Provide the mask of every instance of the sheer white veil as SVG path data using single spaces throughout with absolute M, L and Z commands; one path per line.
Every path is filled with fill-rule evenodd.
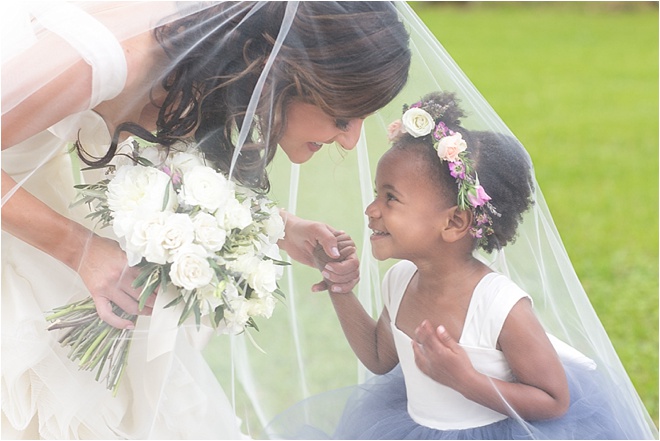
M 413 103 L 431 91 L 447 91 L 456 93 L 467 116 L 461 123 L 468 130 L 483 130 L 515 136 L 410 7 L 403 2 L 397 2 L 397 8 L 410 34 L 413 56 L 409 79 L 405 89 L 387 106 L 366 120 L 362 137 L 355 151 L 344 155 L 327 155 L 336 162 L 331 166 L 327 165 L 328 157 L 318 158 L 307 174 L 305 165 L 291 167 L 289 187 L 276 185 L 275 190 L 282 200 L 288 199 L 289 209 L 304 217 L 309 210 L 323 214 L 323 220 L 350 233 L 358 246 L 361 263 L 361 280 L 355 291 L 365 307 L 376 319 L 382 310 L 381 277 L 393 262 L 378 262 L 371 256 L 365 207 L 373 200 L 373 181 L 377 159 L 388 149 L 387 126 L 400 117 L 403 104 Z M 538 183 L 534 180 L 534 206 L 524 216 L 514 243 L 493 254 L 477 253 L 491 268 L 508 276 L 532 296 L 535 310 L 547 332 L 594 361 L 603 375 L 602 387 L 612 401 L 621 403 L 631 413 L 620 417 L 627 420 L 633 414 L 638 431 L 626 434 L 631 438 L 657 438 L 657 430 L 631 382 L 587 296 L 564 247 Z M 345 342 L 335 343 L 343 336 L 328 298 L 318 300 L 318 294 L 308 292 L 313 278 L 296 278 L 296 270 L 304 275 L 305 269 L 293 265 L 289 270 L 287 310 L 294 357 L 278 353 L 265 356 L 255 354 L 253 359 L 265 360 L 263 375 L 255 368 L 249 371 L 256 383 L 247 389 L 252 392 L 268 390 L 277 381 L 267 373 L 287 360 L 291 365 L 291 388 L 284 389 L 291 403 L 297 402 L 296 396 L 305 396 L 362 381 L 371 375 L 355 359 Z M 241 356 L 251 353 L 249 345 L 234 347 Z M 239 368 L 238 376 L 247 379 L 247 373 Z M 262 408 L 257 414 L 265 417 L 269 413 Z M 306 194 L 314 187 L 313 196 Z
M 380 95 L 376 101 L 390 103 L 368 115 L 356 150 L 347 153 L 327 146 L 307 164 L 293 166 L 281 152 L 267 165 L 271 137 L 276 138 L 279 120 L 264 121 L 259 115 L 280 105 L 278 90 L 269 81 L 269 75 L 282 68 L 278 55 L 297 20 L 301 3 L 288 1 L 271 23 L 278 31 L 273 34 L 271 56 L 263 60 L 263 68 L 250 84 L 248 105 L 241 107 L 234 131 L 226 138 L 235 145 L 228 168 L 234 173 L 255 146 L 266 146 L 253 161 L 251 169 L 268 170 L 272 196 L 287 211 L 348 231 L 357 245 L 362 279 L 355 290 L 366 309 L 376 317 L 383 309 L 380 295 L 382 274 L 393 262 L 378 263 L 371 257 L 365 208 L 373 199 L 374 170 L 379 157 L 388 149 L 387 125 L 401 116 L 402 105 L 412 103 L 431 91 L 454 91 L 466 113 L 461 125 L 470 130 L 487 130 L 515 137 L 406 2 L 394 2 L 400 18 L 410 35 L 412 62 L 406 86 L 395 97 Z M 275 416 L 297 402 L 315 394 L 359 383 L 371 375 L 359 364 L 344 339 L 327 294 L 310 292 L 311 285 L 321 280 L 318 271 L 292 261 L 279 285 L 287 296 L 270 319 L 258 321 L 259 330 L 240 335 L 205 338 L 204 355 L 243 423 L 242 430 L 252 437 L 268 436 L 262 431 Z M 81 112 L 49 130 L 59 139 L 74 140 L 78 137 L 91 155 L 103 155 L 110 141 L 107 134 L 77 132 L 90 113 L 83 110 L 118 95 L 131 67 L 116 66 L 123 61 L 106 54 L 118 54 L 113 38 L 104 38 L 109 48 L 101 53 L 96 45 L 87 48 L 75 34 L 85 32 L 84 25 L 71 26 L 67 20 L 75 20 L 81 9 L 88 12 L 121 42 L 141 36 L 146 31 L 215 6 L 206 2 L 83 2 L 75 7 L 60 1 L 15 3 L 10 9 L 3 5 L 2 69 L 2 110 L 3 116 L 81 60 L 81 52 L 86 62 L 95 66 L 93 81 L 100 83 L 80 103 Z M 539 187 L 535 181 L 535 204 L 524 216 L 516 242 L 495 254 L 479 256 L 495 270 L 507 275 L 532 296 L 536 312 L 547 331 L 594 361 L 602 374 L 602 387 L 611 399 L 621 403 L 634 415 L 637 432 L 629 434 L 631 438 L 657 438 L 658 434 L 586 295 L 566 252 Z M 3 153 L 3 168 L 7 165 L 18 185 L 39 193 L 29 182 L 42 173 L 51 174 L 51 161 L 61 153 L 61 143 L 44 144 L 40 156 L 28 160 L 22 151 Z M 49 188 L 44 197 L 57 197 L 59 211 L 93 228 L 93 222 L 84 220 L 86 212 L 67 206 L 75 195 L 72 187 Z M 263 2 L 246 14 L 244 9 L 251 5 L 237 4 L 232 20 L 250 22 L 270 2 Z M 177 377 L 171 363 L 158 364 L 161 385 Z M 67 301 L 86 295 L 72 271 L 64 286 L 75 287 Z M 60 36 L 46 52 L 36 43 L 51 37 L 54 28 Z M 147 421 L 166 398 L 159 395 L 149 400 L 157 403 L 142 415 Z M 35 114 L 37 127 L 54 125 L 45 112 Z M 373 61 L 383 48 L 374 42 L 373 53 L 363 54 Z M 55 95 L 52 103 L 65 99 L 73 87 Z M 147 343 L 148 328 L 138 328 L 137 336 Z M 3 207 L 15 193 L 9 190 L 2 198 Z M 37 21 L 26 21 L 27 9 Z M 148 371 L 138 377 L 150 382 Z M 158 433 L 145 428 L 144 437 Z M 91 173 L 85 179 L 94 179 L 103 175 Z M 196 334 L 193 324 L 187 334 Z

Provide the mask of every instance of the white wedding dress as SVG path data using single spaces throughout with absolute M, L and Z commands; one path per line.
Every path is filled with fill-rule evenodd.
M 78 370 L 77 363 L 67 358 L 69 349 L 61 347 L 57 340 L 63 331 L 48 331 L 44 314 L 56 307 L 88 297 L 89 293 L 76 273 L 60 262 L 3 231 L 2 236 L 2 438 L 49 439 L 110 439 L 119 438 L 142 439 L 237 439 L 243 437 L 232 406 L 201 354 L 189 344 L 182 332 L 176 338 L 176 346 L 154 357 L 146 351 L 150 317 L 139 318 L 127 368 L 115 397 L 103 382 L 94 380 L 95 372 Z M 103 151 L 111 141 L 108 129 L 101 116 L 90 110 L 71 117 L 20 144 L 4 150 L 2 154 L 2 168 L 26 189 L 55 210 L 93 229 L 94 225 L 83 218 L 90 212 L 86 206 L 69 208 L 75 196 L 73 185 L 81 180 L 90 182 L 100 179 L 98 173 L 81 173 L 76 157 L 67 151 L 79 133 L 85 147 Z M 111 35 L 91 20 L 88 34 L 77 32 L 84 58 L 94 67 L 95 76 L 91 103 L 111 98 L 122 89 L 127 73 L 122 49 L 116 42 L 101 37 Z M 96 231 L 102 235 L 111 235 L 110 229 Z

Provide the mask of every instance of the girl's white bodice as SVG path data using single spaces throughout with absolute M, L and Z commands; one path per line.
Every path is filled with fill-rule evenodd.
M 417 268 L 411 262 L 401 261 L 393 266 L 386 274 L 383 281 L 383 292 L 384 302 L 391 318 L 391 326 L 401 366 L 404 374 L 408 400 L 408 411 L 413 420 L 425 426 L 442 430 L 461 429 L 484 426 L 508 417 L 467 399 L 453 389 L 436 382 L 422 372 L 415 364 L 410 337 L 395 326 L 398 309 L 406 289 Z M 506 381 L 513 381 L 513 376 L 503 353 L 496 349 L 497 340 L 505 320 L 513 306 L 521 299 L 529 296 L 507 277 L 497 273 L 489 273 L 478 284 L 471 299 L 459 344 L 467 353 L 476 370 L 491 377 Z

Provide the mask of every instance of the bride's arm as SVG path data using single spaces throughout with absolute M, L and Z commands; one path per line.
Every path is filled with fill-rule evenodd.
M 126 265 L 126 256 L 116 242 L 99 237 L 81 225 L 61 215 L 20 186 L 3 170 L 2 175 L 2 229 L 55 258 L 78 272 L 94 299 L 100 317 L 114 327 L 125 328 L 132 325 L 130 321 L 122 319 L 112 313 L 111 301 L 128 313 L 137 314 L 137 303 L 134 298 L 139 294 L 130 286 L 138 271 Z M 69 69 L 42 84 L 2 116 L 2 150 L 13 146 L 48 128 L 67 116 L 88 108 L 91 87 L 91 67 L 81 60 Z M 18 58 L 12 63 L 3 65 L 3 76 L 13 77 L 22 63 Z M 32 90 L 32 86 L 25 84 L 25 90 Z M 141 313 L 149 313 L 149 308 L 145 308 Z M 5 196 L 12 193 L 5 201 Z
M 2 207 L 2 229 L 69 266 L 79 274 L 94 299 L 99 317 L 111 325 L 120 328 L 130 327 L 133 323 L 114 315 L 110 302 L 114 303 L 128 313 L 138 314 L 138 305 L 135 299 L 140 293 L 130 285 L 137 275 L 137 269 L 128 267 L 125 254 L 116 242 L 96 235 L 81 225 L 59 214 L 24 189 L 18 188 Z M 16 183 L 10 176 L 2 171 L 2 196 L 14 190 Z M 151 308 L 146 308 L 140 313 L 148 313 Z

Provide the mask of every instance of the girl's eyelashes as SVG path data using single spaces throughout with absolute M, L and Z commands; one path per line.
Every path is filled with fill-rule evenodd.
M 393 194 L 388 192 L 387 194 L 386 192 L 386 199 L 389 201 L 396 201 L 397 199 Z

